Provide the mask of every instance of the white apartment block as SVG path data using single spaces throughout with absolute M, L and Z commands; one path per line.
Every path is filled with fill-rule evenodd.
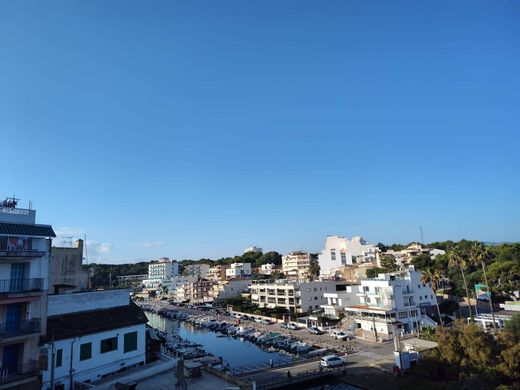
M 210 295 L 213 301 L 218 301 L 220 300 L 238 297 L 244 292 L 248 292 L 252 280 L 244 279 L 236 279 L 234 280 L 219 281 L 218 284 L 213 285 Z
M 193 264 L 185 266 L 183 271 L 183 275 L 186 276 L 193 276 L 200 279 L 205 278 L 209 275 L 210 265 L 202 263 L 195 263 L 197 264 Z
M 374 332 L 374 322 L 376 326 L 376 330 L 379 336 L 390 337 L 397 332 L 411 332 L 422 326 L 437 326 L 435 322 L 425 314 L 426 308 L 436 304 L 436 298 L 431 287 L 430 283 L 421 283 L 421 272 L 415 271 L 413 265 L 404 271 L 379 274 L 376 278 L 362 279 L 360 289 L 357 293 L 360 303 L 343 307 L 347 317 L 355 321 L 363 331 Z
M 326 304 L 321 306 L 324 310 L 324 315 L 331 318 L 339 318 L 345 307 L 359 304 L 360 301 L 358 292 L 362 291 L 362 287 L 359 285 L 346 285 L 344 291 L 341 285 L 337 286 L 338 291 L 325 293 L 324 296 L 328 302 Z
M 327 236 L 325 245 L 325 249 L 321 251 L 318 257 L 318 261 L 320 266 L 320 277 L 327 277 L 334 276 L 335 272 L 341 270 L 344 266 L 368 262 L 375 261 L 378 250 L 377 246 L 371 244 L 367 244 L 365 240 L 359 236 L 355 236 L 350 240 L 345 237 L 339 236 Z
M 251 263 L 233 263 L 228 266 L 230 267 L 226 269 L 226 277 L 229 278 L 237 278 L 249 276 L 253 273 L 252 272 Z
M 377 261 L 379 267 L 380 265 L 380 260 L 386 255 L 392 255 L 396 260 L 396 264 L 400 266 L 406 266 L 410 264 L 412 259 L 417 256 L 423 254 L 429 254 L 432 259 L 434 259 L 439 255 L 444 255 L 446 251 L 442 250 L 433 248 L 429 248 L 423 247 L 421 244 L 415 243 L 400 251 L 388 250 L 383 253 L 379 253 Z
M 282 307 L 288 309 L 290 313 L 300 313 L 309 312 L 319 309 L 321 305 L 326 304 L 327 300 L 323 294 L 336 291 L 336 282 L 332 281 L 312 282 L 301 282 L 286 280 L 279 280 L 275 281 L 265 280 L 253 280 L 250 289 L 252 303 L 262 307 L 270 307 L 268 308 Z
M 296 251 L 282 257 L 282 271 L 288 278 L 303 279 L 308 278 L 311 261 L 311 256 L 309 253 L 298 251 Z
M 185 285 L 196 281 L 198 279 L 193 276 L 175 276 L 164 282 L 161 285 L 167 288 L 167 292 L 168 298 L 176 300 L 178 290 Z
M 49 260 L 51 256 L 51 239 L 55 234 L 51 226 L 36 224 L 36 210 L 17 208 L 17 199 L 7 199 L 0 203 L 0 360 L 0 389 L 29 389 L 40 388 L 38 379 L 39 337 L 45 334 L 47 321 L 47 299 L 49 279 Z
M 252 252 L 257 253 L 262 253 L 263 251 L 263 249 L 262 248 L 255 245 L 251 245 L 251 246 L 245 249 L 244 250 L 243 252 L 244 254 Z
M 43 341 L 40 354 L 46 356 L 46 364 L 42 371 L 42 389 L 46 390 L 51 388 L 69 390 L 77 388 L 96 388 L 96 382 L 104 377 L 145 363 L 146 357 L 146 327 L 147 319 L 142 310 L 129 300 L 129 290 L 109 290 L 107 291 L 85 292 L 49 296 L 49 312 L 47 333 Z
M 153 262 L 149 264 L 148 269 L 148 278 L 143 281 L 143 284 L 148 288 L 156 288 L 164 282 L 171 278 L 179 275 L 179 265 L 175 260 L 171 261 L 167 258 L 162 258 L 157 262 Z
M 262 264 L 260 268 L 261 269 L 261 273 L 265 275 L 271 275 L 274 271 L 276 267 L 277 266 L 273 263 L 265 263 L 267 264 Z

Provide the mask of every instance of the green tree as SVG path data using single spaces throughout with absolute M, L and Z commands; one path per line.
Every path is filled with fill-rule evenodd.
M 496 332 L 496 327 L 494 311 L 493 306 L 492 292 L 489 284 L 486 272 L 486 268 L 485 264 L 489 261 L 490 256 L 489 252 L 482 242 L 475 241 L 472 245 L 470 251 L 470 255 L 475 265 L 481 265 L 485 283 L 488 289 L 489 293 L 489 300 L 490 308 L 492 316 L 492 326 Z
M 319 277 L 320 269 L 319 263 L 316 261 L 312 260 L 310 264 L 309 271 L 309 275 L 311 279 L 315 279 L 315 278 Z
M 468 304 L 469 311 L 470 321 L 473 322 L 473 316 L 471 302 L 471 298 L 465 276 L 464 270 L 467 266 L 467 261 L 463 251 L 456 245 L 449 253 L 449 262 L 451 266 L 459 268 L 462 276 L 463 281 L 466 294 L 468 298 L 469 306 Z
M 394 256 L 390 254 L 386 254 L 388 255 L 383 255 L 380 261 L 381 269 L 382 267 L 385 271 L 386 272 L 390 272 L 398 270 L 398 266 L 396 262 L 395 256 Z
M 382 268 L 381 268 L 373 267 L 375 268 L 370 268 L 366 269 L 366 277 L 369 278 L 373 278 L 377 277 L 379 273 L 383 273 L 386 271 Z

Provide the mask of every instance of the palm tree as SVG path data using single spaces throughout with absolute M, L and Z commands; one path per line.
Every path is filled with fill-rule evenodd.
M 449 261 L 449 265 L 454 267 L 458 267 L 462 275 L 464 286 L 469 302 L 469 313 L 470 321 L 473 322 L 473 316 L 471 304 L 471 300 L 464 272 L 464 270 L 467 266 L 467 263 L 465 255 L 459 247 L 455 246 L 448 254 Z
M 490 308 L 492 316 L 492 322 L 493 328 L 496 332 L 496 326 L 494 312 L 493 307 L 491 290 L 488 281 L 486 271 L 485 264 L 489 259 L 490 255 L 488 249 L 482 242 L 476 241 L 472 245 L 470 252 L 471 258 L 474 264 L 478 266 L 480 262 L 482 269 L 485 283 L 487 287 L 489 294 L 489 300 Z
M 435 303 L 437 308 L 437 312 L 439 317 L 441 327 L 442 325 L 443 327 L 443 321 L 441 315 L 440 308 L 437 299 L 437 294 L 436 294 L 438 283 L 439 277 L 439 273 L 431 267 L 428 267 L 423 270 L 422 271 L 422 282 L 425 283 L 429 282 L 433 291 L 435 295 Z

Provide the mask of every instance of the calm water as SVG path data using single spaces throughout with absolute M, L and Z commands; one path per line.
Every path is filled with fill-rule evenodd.
M 225 337 L 217 337 L 216 333 L 208 330 L 195 327 L 191 324 L 174 320 L 163 318 L 153 313 L 145 312 L 149 321 L 149 325 L 155 328 L 171 334 L 178 334 L 184 339 L 203 345 L 204 350 L 216 356 L 221 357 L 233 368 L 237 368 L 256 365 L 268 365 L 271 358 L 275 364 L 292 360 L 292 356 L 281 353 L 264 351 L 251 342 L 237 338 Z

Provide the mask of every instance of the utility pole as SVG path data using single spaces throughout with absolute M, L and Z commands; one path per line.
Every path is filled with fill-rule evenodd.
M 55 352 L 54 335 L 52 335 L 51 348 L 51 362 L 50 373 L 51 375 L 50 380 L 50 384 L 51 390 L 55 390 Z

